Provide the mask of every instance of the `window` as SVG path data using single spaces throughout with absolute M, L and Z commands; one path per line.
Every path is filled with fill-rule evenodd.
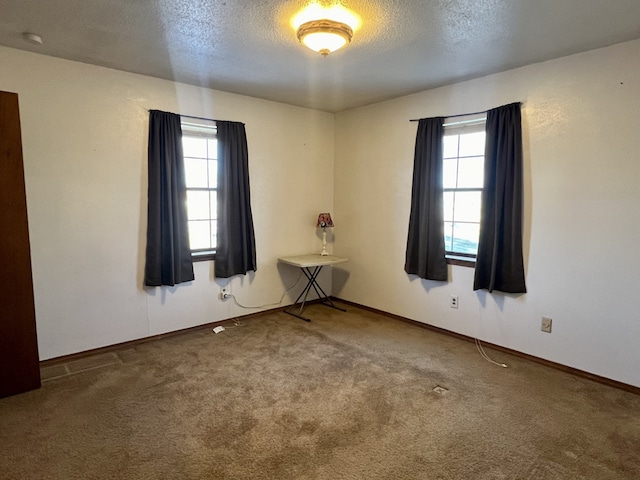
M 484 169 L 485 127 L 486 117 L 470 118 L 465 119 L 445 124 L 445 132 L 443 140 L 443 169 L 445 250 L 448 259 L 459 257 L 470 260 L 474 259 L 477 253 L 479 236 Z
M 217 141 L 215 124 L 194 123 L 183 120 L 181 125 L 183 134 L 182 140 L 187 193 L 188 222 L 191 252 L 193 261 L 213 259 L 216 251 L 217 211 Z

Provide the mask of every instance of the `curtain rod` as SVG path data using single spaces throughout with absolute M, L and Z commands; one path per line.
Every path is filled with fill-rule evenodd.
M 195 116 L 185 115 L 179 114 L 180 117 L 186 118 L 199 120 L 216 122 L 220 121 L 224 121 L 223 120 L 213 119 Z
M 450 115 L 443 117 L 446 118 L 452 118 L 468 116 L 474 115 L 485 114 L 489 111 L 487 110 L 483 110 L 485 111 L 481 111 L 475 112 L 462 114 Z M 410 119 L 410 122 L 415 122 L 421 120 L 419 119 Z M 517 103 L 522 106 L 522 102 L 515 102 L 513 103 Z
M 200 120 L 214 122 L 229 122 L 231 123 L 245 125 L 243 122 L 240 122 L 228 120 L 213 119 L 195 116 L 185 115 L 179 114 L 180 117 L 185 118 Z
M 226 120 L 215 119 L 202 117 L 188 115 L 178 114 L 180 117 L 192 119 L 207 121 L 215 122 L 219 122 L 228 121 Z M 151 109 L 147 109 L 147 113 L 151 111 Z M 240 123 L 242 122 L 238 122 L 236 123 Z
M 463 114 L 449 115 L 443 118 L 452 118 L 468 116 L 474 115 L 483 114 L 487 113 L 488 110 L 483 110 L 485 111 L 480 111 L 476 112 L 468 113 Z M 415 122 L 421 120 L 419 119 L 410 119 L 410 122 Z

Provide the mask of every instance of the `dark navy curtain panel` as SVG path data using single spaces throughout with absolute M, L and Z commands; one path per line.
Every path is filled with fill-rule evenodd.
M 448 270 L 445 256 L 443 202 L 443 149 L 444 117 L 419 119 L 415 148 L 411 204 L 405 266 L 405 271 L 410 274 L 414 274 L 424 279 L 442 281 L 446 281 L 448 277 Z
M 194 280 L 194 274 L 189 241 L 187 218 L 185 173 L 183 163 L 182 136 L 180 116 L 172 113 L 151 110 L 149 120 L 148 161 L 148 218 L 145 275 L 144 284 L 150 286 L 173 285 Z
M 214 276 L 218 278 L 226 278 L 256 270 L 256 250 L 250 198 L 248 161 L 248 150 L 244 123 L 221 121 L 217 121 L 218 155 L 217 232 L 217 240 L 216 255 L 214 265 Z
M 484 186 L 482 200 L 480 233 L 473 290 L 485 289 L 491 292 L 495 290 L 511 293 L 526 293 L 522 244 L 523 232 L 523 161 L 521 115 L 521 103 L 514 103 L 487 111 Z

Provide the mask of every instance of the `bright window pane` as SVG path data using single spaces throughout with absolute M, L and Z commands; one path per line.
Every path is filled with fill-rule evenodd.
M 484 173 L 484 157 L 471 157 L 469 158 L 459 158 L 459 164 L 458 181 L 457 188 L 482 188 L 484 181 L 483 177 Z
M 443 202 L 444 222 L 453 222 L 454 204 L 454 192 L 444 192 L 443 197 Z
M 210 216 L 209 218 L 214 220 L 217 219 L 217 192 L 215 191 L 211 191 L 210 194 Z
M 209 159 L 217 159 L 217 139 L 213 138 L 208 138 L 207 140 L 208 156 Z
M 192 250 L 214 251 L 216 247 L 217 190 L 218 174 L 217 150 L 218 146 L 215 130 L 203 125 L 188 124 L 183 124 L 183 149 L 186 181 L 187 187 L 187 208 L 190 237 L 190 246 Z
M 208 162 L 208 169 L 209 187 L 212 188 L 216 188 L 217 186 L 217 171 L 218 165 L 217 161 L 213 160 Z
M 451 251 L 470 254 L 477 254 L 479 231 L 479 224 L 455 223 L 453 225 L 453 243 Z
M 481 192 L 455 192 L 454 222 L 480 222 L 480 217 L 481 207 L 480 209 L 481 196 Z
M 484 156 L 485 140 L 485 132 L 478 132 L 474 133 L 471 133 L 460 135 L 460 142 L 459 155 L 460 157 L 475 156 Z
M 443 195 L 443 201 L 445 250 L 455 253 L 477 254 L 477 246 L 480 220 L 481 216 L 481 200 L 484 181 L 484 166 L 485 132 L 463 133 L 454 127 L 446 130 L 449 134 L 443 137 L 444 144 L 443 161 L 443 186 L 446 190 Z
M 190 246 L 191 250 L 202 249 L 206 249 L 211 248 L 211 238 L 210 221 L 188 221 L 189 228 Z
M 191 158 L 184 158 L 184 164 L 186 179 L 186 184 L 188 188 L 207 188 L 207 160 Z
M 191 220 L 206 220 L 210 219 L 210 211 L 209 191 L 187 191 L 188 219 Z
M 215 220 L 211 220 L 210 223 L 210 227 L 211 237 L 210 235 L 211 241 L 211 247 L 215 247 L 217 244 L 217 221 Z
M 183 144 L 183 157 L 207 158 L 207 139 L 203 137 L 191 137 L 183 136 L 182 140 Z
M 445 251 L 452 251 L 453 239 L 453 224 L 450 222 L 445 222 L 444 225 L 445 233 L 444 231 L 445 243 Z
M 447 159 L 443 160 L 443 188 L 456 188 L 457 180 L 457 159 Z
M 458 158 L 458 143 L 459 135 L 445 135 L 443 138 L 443 158 Z

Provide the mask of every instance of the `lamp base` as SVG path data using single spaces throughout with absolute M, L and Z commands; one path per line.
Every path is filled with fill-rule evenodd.
M 327 244 L 326 243 L 326 228 L 323 228 L 323 237 L 322 250 L 320 254 L 321 256 L 325 256 L 329 255 L 326 248 Z

